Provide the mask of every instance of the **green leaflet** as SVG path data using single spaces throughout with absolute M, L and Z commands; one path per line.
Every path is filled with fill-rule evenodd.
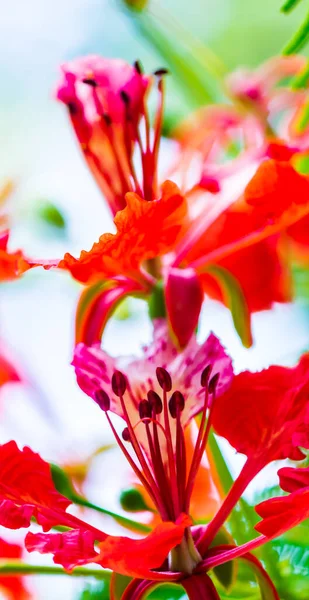
M 64 471 L 57 465 L 51 463 L 51 472 L 54 484 L 57 490 L 74 503 L 78 505 L 86 507 L 111 517 L 118 523 L 129 530 L 144 533 L 149 533 L 151 528 L 138 522 L 134 521 L 116 513 L 103 508 L 88 501 L 77 493 L 76 492 L 70 480 Z
M 238 282 L 229 271 L 222 267 L 217 265 L 212 265 L 207 268 L 207 272 L 215 278 L 221 287 L 223 292 L 226 297 L 227 303 L 230 308 L 235 328 L 244 346 L 247 348 L 251 347 L 252 343 L 251 319 L 246 300 L 241 287 Z
M 286 0 L 282 7 L 281 6 L 281 11 L 285 13 L 291 12 L 301 1 L 302 0 Z

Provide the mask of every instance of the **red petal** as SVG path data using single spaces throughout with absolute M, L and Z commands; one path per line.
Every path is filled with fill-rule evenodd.
M 284 467 L 279 470 L 278 473 L 280 481 L 280 486 L 284 491 L 289 492 L 293 492 L 306 487 L 309 489 L 309 467 L 305 468 L 296 468 Z
M 70 570 L 79 565 L 83 565 L 94 561 L 98 554 L 94 549 L 95 535 L 92 531 L 72 530 L 64 533 L 44 534 L 39 533 L 35 534 L 29 532 L 25 539 L 25 545 L 28 552 L 38 551 L 42 554 L 51 553 L 54 555 L 53 561 L 57 564 L 61 564 L 66 570 Z
M 40 456 L 27 447 L 20 451 L 15 442 L 12 441 L 0 446 L 0 523 L 7 527 L 15 529 L 29 526 L 31 517 L 35 516 L 38 521 L 46 530 L 56 524 L 71 526 L 79 520 L 65 512 L 71 502 L 66 498 L 57 492 L 52 479 L 49 464 L 42 460 Z
M 191 524 L 191 520 L 185 516 L 176 523 L 168 522 L 161 523 L 146 537 L 140 540 L 135 540 L 125 537 L 118 537 L 108 536 L 104 542 L 100 544 L 100 555 L 96 561 L 104 567 L 111 569 L 119 573 L 133 577 L 149 579 L 155 579 L 155 574 L 151 569 L 157 569 L 162 565 L 172 548 L 179 544 L 182 540 L 185 528 Z
M 1 353 L 0 356 L 0 387 L 7 383 L 16 381 L 20 381 L 20 377 L 14 366 L 13 366 L 3 353 Z
M 286 531 L 296 526 L 309 517 L 309 487 L 294 492 L 289 496 L 278 498 L 273 498 L 265 501 L 256 506 L 255 510 L 262 519 L 255 527 L 256 530 L 269 537 L 276 537 L 282 534 Z
M 245 189 L 244 197 L 246 202 L 254 208 L 254 214 L 258 222 L 262 225 L 266 225 L 268 220 L 272 222 L 282 218 L 289 224 L 289 220 L 294 218 L 300 210 L 308 205 L 309 193 L 309 183 L 307 178 L 297 173 L 289 162 L 276 161 L 272 159 L 263 162 L 258 169 L 256 173 Z
M 305 355 L 297 366 L 293 368 L 273 366 L 266 370 L 256 373 L 244 372 L 236 376 L 226 393 L 217 398 L 213 414 L 213 425 L 217 433 L 225 437 L 237 451 L 245 454 L 249 457 L 259 458 L 265 464 L 273 460 L 289 457 L 294 450 L 292 436 L 302 425 L 305 418 L 308 402 L 308 395 L 309 375 L 308 368 L 309 356 Z

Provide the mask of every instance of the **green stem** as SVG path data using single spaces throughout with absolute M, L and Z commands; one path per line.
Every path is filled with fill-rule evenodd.
M 282 55 L 290 55 L 300 51 L 307 42 L 309 37 L 309 12 L 305 19 L 299 28 L 285 47 L 282 51 Z
M 0 576 L 25 575 L 63 575 L 75 577 L 95 577 L 96 579 L 110 581 L 111 573 L 102 569 L 91 569 L 80 567 L 76 568 L 71 572 L 69 573 L 60 567 L 36 565 L 28 564 L 20 562 L 12 562 L 1 564 L 2 560 L 0 563 Z
M 285 13 L 289 13 L 290 12 L 299 4 L 301 0 L 286 0 L 286 1 L 281 8 L 281 12 Z
M 111 517 L 117 522 L 121 525 L 132 530 L 143 533 L 149 533 L 152 529 L 146 525 L 122 516 L 118 514 L 103 508 L 92 503 L 81 497 L 77 495 L 71 498 L 74 503 L 78 505 L 86 507 Z

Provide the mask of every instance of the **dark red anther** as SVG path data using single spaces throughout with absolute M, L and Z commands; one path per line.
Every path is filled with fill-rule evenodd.
M 149 390 L 147 393 L 147 398 L 152 410 L 155 414 L 159 414 L 162 412 L 163 408 L 163 404 L 161 399 L 159 395 L 153 390 Z
M 126 91 L 125 90 L 121 90 L 120 93 L 121 98 L 126 105 L 128 105 L 130 102 L 130 97 Z
M 107 412 L 110 408 L 110 399 L 107 393 L 103 390 L 99 389 L 95 391 L 94 396 L 95 401 L 103 411 Z
M 177 391 L 174 391 L 169 401 L 169 410 L 172 417 L 172 418 L 176 418 L 178 412 L 182 412 L 184 408 L 185 404 L 185 400 L 183 394 L 179 391 L 175 390 Z
M 212 370 L 212 365 L 210 364 L 206 366 L 202 372 L 201 377 L 201 386 L 203 387 L 207 387 L 209 382 L 210 375 Z
M 78 112 L 78 108 L 76 104 L 72 101 L 66 104 L 68 109 L 71 116 L 75 116 Z
M 110 126 L 112 124 L 112 120 L 109 114 L 108 113 L 104 113 L 102 116 L 102 117 L 104 120 L 107 126 Z
M 160 68 L 155 71 L 154 70 L 154 75 L 157 76 L 163 76 L 169 74 L 169 73 L 168 69 L 164 68 Z
M 219 373 L 216 373 L 211 379 L 208 386 L 209 393 L 212 394 L 216 391 L 216 388 L 218 383 L 219 377 Z
M 115 371 L 112 377 L 112 389 L 115 395 L 119 397 L 123 396 L 126 390 L 127 385 L 126 380 L 126 379 L 123 373 L 119 371 Z
M 162 367 L 157 367 L 156 370 L 156 374 L 158 382 L 160 386 L 164 391 L 169 392 L 172 388 L 172 380 L 170 375 L 167 370 Z
M 85 78 L 81 81 L 86 84 L 92 87 L 98 87 L 99 84 L 98 84 L 94 78 Z
M 136 60 L 133 64 L 134 67 L 137 73 L 141 75 L 142 73 L 143 75 L 143 68 L 141 62 L 138 60 Z
M 151 407 L 148 401 L 146 400 L 142 400 L 139 404 L 139 415 L 141 420 L 150 418 L 152 413 Z
M 130 433 L 128 427 L 125 427 L 122 432 L 122 437 L 124 441 L 129 442 L 131 441 Z

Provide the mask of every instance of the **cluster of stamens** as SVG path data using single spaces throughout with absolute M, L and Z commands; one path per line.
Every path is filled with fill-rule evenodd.
M 150 201 L 157 197 L 157 164 L 163 116 L 164 95 L 163 76 L 168 72 L 164 69 L 158 69 L 154 74 L 156 78 L 158 95 L 158 103 L 153 125 L 151 129 L 148 109 L 144 97 L 137 111 L 134 101 L 126 90 L 120 90 L 119 94 L 124 110 L 124 118 L 120 122 L 114 122 L 112 117 L 107 110 L 100 92 L 100 85 L 95 78 L 94 74 L 90 72 L 82 81 L 91 88 L 92 97 L 97 116 L 96 129 L 94 134 L 86 135 L 80 140 L 85 157 L 94 175 L 109 201 L 110 206 L 115 212 L 125 207 L 125 194 L 130 191 L 136 192 L 143 198 Z M 67 103 L 73 124 L 77 133 L 81 126 L 79 121 L 84 121 L 86 126 L 84 110 L 82 103 L 78 101 Z M 136 173 L 135 160 L 138 156 L 142 172 L 141 183 Z M 142 77 L 143 72 L 140 64 L 137 60 L 134 64 L 137 75 Z
M 105 414 L 118 444 L 155 505 L 163 520 L 176 520 L 182 513 L 189 514 L 190 502 L 196 476 L 203 458 L 211 425 L 211 415 L 214 404 L 219 373 L 210 378 L 212 366 L 208 365 L 201 374 L 201 386 L 204 390 L 204 403 L 199 418 L 199 426 L 192 458 L 188 465 L 184 429 L 186 422 L 182 423 L 182 414 L 185 409 L 186 401 L 182 392 L 178 390 L 172 391 L 172 378 L 166 369 L 160 366 L 156 370 L 157 381 L 162 391 L 162 397 L 152 389 L 148 390 L 147 397 L 141 400 L 138 405 L 139 419 L 133 424 L 128 413 L 125 396 L 129 386 L 126 376 L 121 371 L 115 371 L 112 378 L 112 391 L 120 400 L 122 412 L 127 425 L 119 437 L 109 415 L 110 399 L 107 393 L 101 389 L 95 392 L 95 399 Z M 146 434 L 142 444 L 137 434 L 136 428 L 144 425 Z M 124 442 L 129 442 L 132 448 L 130 452 Z

